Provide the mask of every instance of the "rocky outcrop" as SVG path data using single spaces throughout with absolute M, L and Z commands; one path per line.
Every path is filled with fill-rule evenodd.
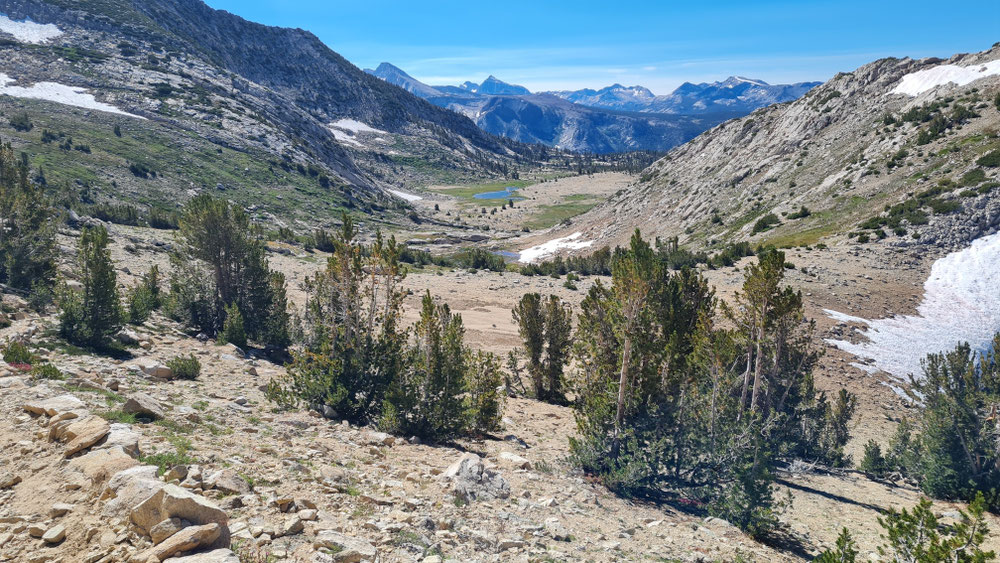
M 510 497 L 510 485 L 499 473 L 486 467 L 483 461 L 478 455 L 469 453 L 465 455 L 449 467 L 442 476 L 444 480 L 450 483 L 452 492 L 458 497 L 468 501 L 480 499 L 502 499 Z

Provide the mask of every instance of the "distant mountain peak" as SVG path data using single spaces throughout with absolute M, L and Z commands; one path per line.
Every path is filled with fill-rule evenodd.
M 526 88 L 522 86 L 507 83 L 497 78 L 493 75 L 491 75 L 480 84 L 476 90 L 477 93 L 487 95 L 528 95 L 532 93 Z

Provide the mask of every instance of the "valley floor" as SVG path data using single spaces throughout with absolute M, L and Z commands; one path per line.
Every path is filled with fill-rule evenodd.
M 757 561 L 803 560 L 831 546 L 843 525 L 852 528 L 866 557 L 876 549 L 879 511 L 914 506 L 920 495 L 912 487 L 873 482 L 853 470 L 831 475 L 804 467 L 781 474 L 781 490 L 791 493 L 792 505 L 782 516 L 789 534 L 776 546 L 758 544 L 725 522 L 687 511 L 617 498 L 567 465 L 568 439 L 576 429 L 571 409 L 518 398 L 509 401 L 503 431 L 491 439 L 438 446 L 410 443 L 301 412 L 280 412 L 264 398 L 263 386 L 285 369 L 266 360 L 186 336 L 174 323 L 158 316 L 136 330 L 140 345 L 126 361 L 72 353 L 50 335 L 57 318 L 28 314 L 0 333 L 0 340 L 31 333 L 33 344 L 53 347 L 46 357 L 72 377 L 66 382 L 34 382 L 13 369 L 0 367 L 0 474 L 21 476 L 22 482 L 0 493 L 0 561 L 123 561 L 151 547 L 120 520 L 104 515 L 108 501 L 100 499 L 110 470 L 86 473 L 63 455 L 63 446 L 48 440 L 48 430 L 22 408 L 26 402 L 69 393 L 82 400 L 90 413 L 110 412 L 136 392 L 147 393 L 166 407 L 165 421 L 131 425 L 143 456 L 183 449 L 206 475 L 229 467 L 255 486 L 252 492 L 238 495 L 206 490 L 229 514 L 230 528 L 246 553 L 256 544 L 264 552 L 299 560 L 330 560 L 317 551 L 318 539 L 331 530 L 362 540 L 385 561 L 434 561 L 434 553 L 459 561 L 582 561 L 731 560 L 741 557 Z M 800 269 L 786 271 L 787 283 L 802 290 L 819 337 L 853 338 L 855 329 L 824 316 L 823 308 L 869 318 L 912 312 L 922 296 L 922 283 L 936 256 L 900 253 L 878 246 L 835 245 L 825 250 L 790 250 L 787 258 Z M 525 292 L 555 293 L 577 306 L 596 277 L 584 278 L 573 292 L 553 278 L 429 268 L 411 271 L 404 284 L 412 291 L 405 308 L 415 316 L 419 297 L 428 289 L 462 315 L 471 346 L 504 354 L 519 343 L 509 308 Z M 884 444 L 908 406 L 879 379 L 850 365 L 854 358 L 828 347 L 817 374 L 818 387 L 832 391 L 844 386 L 860 397 L 849 453 L 859 461 L 863 444 L 871 437 Z M 511 483 L 510 498 L 457 504 L 440 474 L 469 451 L 479 455 Z M 113 256 L 128 286 L 154 262 L 166 270 L 168 232 L 113 226 Z M 302 280 L 324 265 L 323 254 L 302 254 L 272 254 L 270 264 L 288 277 L 290 301 L 302 307 Z M 197 382 L 165 381 L 144 375 L 138 366 L 192 352 L 204 367 Z M 744 263 L 705 273 L 721 298 L 729 299 L 741 283 Z M 60 523 L 66 525 L 66 540 L 51 546 L 29 534 L 33 525 L 45 529 Z M 990 518 L 990 548 L 1000 548 L 1000 519 Z M 54 503 L 73 504 L 70 513 L 54 518 L 49 513 Z M 960 505 L 936 502 L 935 511 L 953 517 Z M 302 513 L 282 512 L 290 498 Z

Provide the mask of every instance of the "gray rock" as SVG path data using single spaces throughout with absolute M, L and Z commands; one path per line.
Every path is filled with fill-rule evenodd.
M 162 407 L 159 402 L 150 396 L 144 393 L 136 393 L 131 395 L 125 403 L 122 408 L 124 412 L 154 419 L 161 419 L 165 416 Z
M 451 482 L 453 492 L 458 496 L 468 501 L 479 499 L 504 499 L 510 497 L 510 485 L 501 475 L 494 471 L 486 468 L 481 458 L 475 454 L 468 453 L 448 468 L 443 475 L 443 479 Z

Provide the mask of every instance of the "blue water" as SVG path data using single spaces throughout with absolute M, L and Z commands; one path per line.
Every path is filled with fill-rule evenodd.
M 508 187 L 503 190 L 481 193 L 473 195 L 475 199 L 510 199 L 513 194 L 517 192 L 517 188 L 513 187 Z M 516 199 L 524 199 L 522 198 L 513 198 Z

